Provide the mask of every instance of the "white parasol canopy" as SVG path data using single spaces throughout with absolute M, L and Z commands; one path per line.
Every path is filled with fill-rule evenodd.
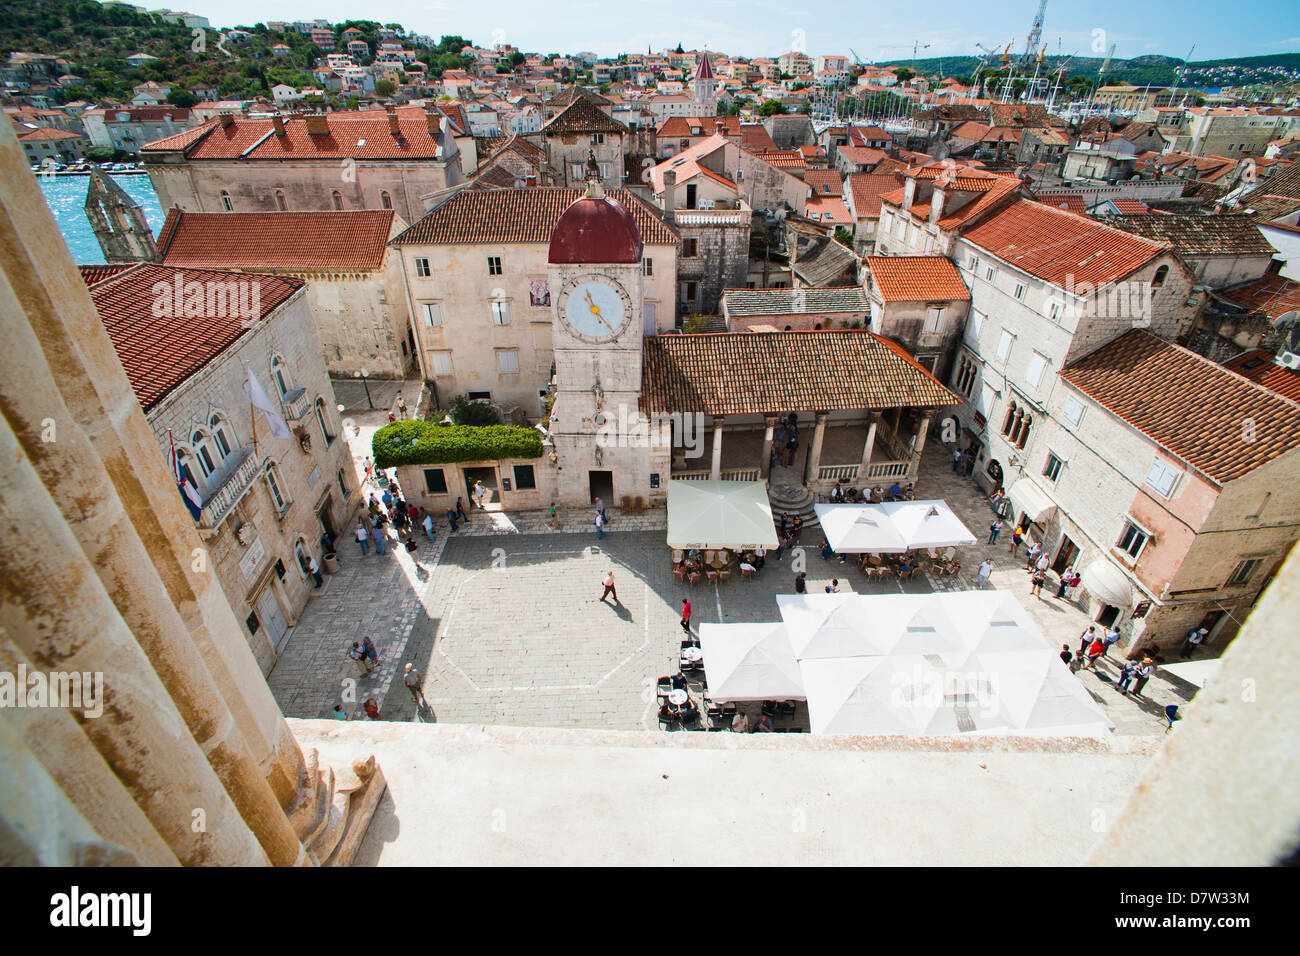
M 785 625 L 780 622 L 727 624 L 706 623 L 700 624 L 700 641 L 704 659 L 708 662 L 709 696 L 716 701 L 804 700 L 802 680 L 797 659 L 786 635 Z
M 976 538 L 942 499 L 859 504 L 818 504 L 814 506 L 820 523 L 832 550 L 841 553 L 894 553 L 908 550 L 970 545 L 976 544 Z
M 765 482 L 669 480 L 668 485 L 668 547 L 676 548 L 776 549 L 778 541 Z

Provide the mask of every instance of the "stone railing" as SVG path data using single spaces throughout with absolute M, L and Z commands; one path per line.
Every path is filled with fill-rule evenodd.
M 740 469 L 724 470 L 720 472 L 722 480 L 737 481 L 759 481 L 760 471 L 757 467 L 750 469 Z
M 206 498 L 202 507 L 198 526 L 207 529 L 214 529 L 218 527 L 251 486 L 258 473 L 258 464 L 251 448 L 241 448 L 233 452 L 228 464 L 222 470 L 214 475 L 210 483 L 216 490 Z
M 856 480 L 860 466 L 855 464 L 843 465 L 820 466 L 817 477 L 819 481 L 852 481 Z
M 672 480 L 708 480 L 711 475 L 711 471 L 688 471 L 672 473 L 670 476 Z
M 281 401 L 283 416 L 286 422 L 296 422 L 305 418 L 312 408 L 312 403 L 309 398 L 304 387 L 299 387 L 286 395 Z
M 907 476 L 910 468 L 910 460 L 897 460 L 893 461 L 884 461 L 872 462 L 869 466 L 867 472 L 867 480 L 871 480 L 883 478 L 901 478 Z
M 706 210 L 694 209 L 692 210 L 674 210 L 673 221 L 678 225 L 691 226 L 748 225 L 751 219 L 750 210 L 718 209 Z

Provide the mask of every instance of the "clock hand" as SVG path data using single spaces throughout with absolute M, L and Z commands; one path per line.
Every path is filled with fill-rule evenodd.
M 589 290 L 585 295 L 586 300 L 591 309 L 591 311 L 604 326 L 611 332 L 615 331 L 603 317 L 592 299 Z

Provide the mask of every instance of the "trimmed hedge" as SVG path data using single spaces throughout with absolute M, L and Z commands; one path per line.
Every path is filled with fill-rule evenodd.
M 543 450 L 540 434 L 531 427 L 498 425 L 488 426 L 446 426 L 427 421 L 407 420 L 388 424 L 375 433 L 372 444 L 375 466 L 382 469 L 406 465 L 438 464 L 469 461 L 493 461 L 507 459 L 534 459 L 542 456 Z

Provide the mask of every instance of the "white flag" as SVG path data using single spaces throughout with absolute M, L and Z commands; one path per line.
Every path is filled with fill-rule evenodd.
M 279 410 L 271 401 L 256 378 L 250 366 L 248 366 L 248 386 L 251 404 L 263 412 L 271 428 L 272 436 L 279 438 L 289 438 L 291 434 L 288 427 L 279 414 Z

